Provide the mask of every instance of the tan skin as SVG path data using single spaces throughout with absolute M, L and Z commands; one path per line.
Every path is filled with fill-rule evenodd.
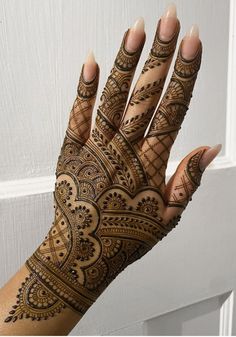
M 0 301 L 1 305 L 0 310 L 0 331 L 1 335 L 67 335 L 79 321 L 82 315 L 67 307 L 62 312 L 47 320 L 35 321 L 28 319 L 17 320 L 16 322 L 4 323 L 5 319 L 9 315 L 9 311 L 16 300 L 16 295 L 23 281 L 29 272 L 25 265 L 24 265 L 7 283 L 0 291 Z M 182 53 L 186 59 L 192 59 L 196 52 L 200 44 L 200 41 L 196 33 L 185 38 L 182 45 Z M 144 40 L 145 35 L 139 22 L 140 28 L 129 31 L 126 48 L 133 52 Z M 167 39 L 172 36 L 177 20 L 173 13 L 168 17 L 162 17 L 163 28 L 161 29 L 162 39 Z M 219 147 L 210 149 L 210 148 L 206 146 L 201 149 L 207 150 L 201 160 L 201 165 L 203 169 L 212 161 L 219 151 Z M 84 64 L 84 77 L 88 80 L 93 78 L 97 68 L 96 64 L 91 58 Z M 186 157 L 182 162 L 178 169 L 176 175 L 171 180 L 165 193 L 166 197 L 171 194 L 171 190 L 174 184 L 182 174 L 188 157 Z M 150 81 L 150 76 L 154 81 L 156 75 L 154 71 L 146 76 L 140 77 L 137 87 L 143 86 Z M 167 209 L 166 216 L 169 217 L 176 215 L 179 210 L 174 207 Z M 129 117 L 134 113 L 131 108 L 128 113 Z

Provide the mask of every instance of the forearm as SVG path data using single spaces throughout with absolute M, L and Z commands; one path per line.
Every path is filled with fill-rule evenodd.
M 0 291 L 0 301 L 1 305 L 0 316 L 0 334 L 3 335 L 65 335 L 69 333 L 78 322 L 82 316 L 80 314 L 72 310 L 68 307 L 62 310 L 60 314 L 56 314 L 52 316 L 48 319 L 37 320 L 37 318 L 33 319 L 22 319 L 19 317 L 14 319 L 14 315 L 13 311 L 17 310 L 12 307 L 18 305 L 17 301 L 20 301 L 20 299 L 16 297 L 20 292 L 22 288 L 22 283 L 24 283 L 26 279 L 30 277 L 30 273 L 26 266 L 24 265 L 7 283 Z M 7 324 L 8 317 L 12 317 L 10 321 L 15 323 Z M 10 310 L 13 314 L 8 314 Z M 21 303 L 24 305 L 24 302 Z

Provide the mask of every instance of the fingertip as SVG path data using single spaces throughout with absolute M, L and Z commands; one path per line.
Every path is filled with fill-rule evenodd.
M 184 59 L 189 60 L 193 60 L 196 55 L 198 51 L 201 44 L 201 42 L 199 38 L 199 30 L 198 25 L 194 24 L 186 34 L 182 41 L 181 48 L 181 53 Z
M 222 144 L 218 144 L 212 147 L 208 147 L 204 152 L 200 161 L 199 165 L 201 170 L 204 171 L 209 165 L 217 156 L 220 152 L 222 148 Z
M 127 39 L 126 37 L 125 47 L 128 52 L 136 52 L 142 45 L 144 41 L 145 37 L 145 25 L 143 17 L 139 17 L 135 22 L 133 26 L 129 29 Z
M 87 55 L 83 68 L 83 78 L 86 82 L 90 82 L 93 81 L 96 76 L 98 70 L 98 66 L 96 62 L 94 54 L 92 50 L 90 50 Z

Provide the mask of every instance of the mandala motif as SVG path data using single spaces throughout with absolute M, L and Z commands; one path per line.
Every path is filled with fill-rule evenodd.
M 80 206 L 76 206 L 74 210 L 72 210 L 72 214 L 73 213 L 75 218 L 74 220 L 80 230 L 80 228 L 84 229 L 86 227 L 90 226 L 90 225 L 92 221 L 92 215 L 90 214 L 90 210 L 84 206 L 78 205 Z
M 61 182 L 58 185 L 58 193 L 63 202 L 65 202 L 70 199 L 70 197 L 72 194 L 72 188 L 69 183 L 65 180 Z
M 55 314 L 59 313 L 67 306 L 56 297 L 35 278 L 33 274 L 30 274 L 30 276 L 26 278 L 18 292 L 16 305 L 14 305 L 9 313 L 10 314 L 5 320 L 5 322 L 14 322 L 19 319 L 28 318 L 32 320 L 32 321 L 36 320 L 38 321 L 43 319 L 44 320 L 54 316 Z
M 94 243 L 88 240 L 90 239 L 87 238 L 85 239 L 81 238 L 80 241 L 80 243 L 78 247 L 78 251 L 77 260 L 81 261 L 88 260 L 93 256 L 94 256 L 95 249 L 94 248 Z

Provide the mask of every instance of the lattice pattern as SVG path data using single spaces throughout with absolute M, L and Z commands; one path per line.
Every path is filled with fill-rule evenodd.
M 92 113 L 97 91 L 99 75 L 99 71 L 98 68 L 95 76 L 93 80 L 89 82 L 86 82 L 83 77 L 83 66 L 79 82 L 77 92 L 78 93 L 73 105 L 70 115 L 68 127 L 67 132 L 71 137 L 78 140 L 83 144 L 88 138 L 90 133 Z
M 198 70 L 200 66 L 201 54 L 201 49 L 200 47 L 196 58 L 191 62 L 187 62 L 183 60 L 180 51 L 175 64 L 175 68 L 170 83 L 153 120 L 146 140 L 143 145 L 141 156 L 144 165 L 153 185 L 159 187 L 162 192 L 165 187 L 165 173 L 170 151 L 182 123 L 190 101 Z M 188 72 L 185 71 L 185 64 L 187 65 Z
M 39 248 L 40 253 L 44 255 L 50 261 L 59 267 L 67 255 L 68 252 L 71 245 L 70 242 L 70 233 L 67 222 L 62 213 L 59 207 L 55 207 L 55 218 L 53 226 L 50 230 L 44 241 Z

